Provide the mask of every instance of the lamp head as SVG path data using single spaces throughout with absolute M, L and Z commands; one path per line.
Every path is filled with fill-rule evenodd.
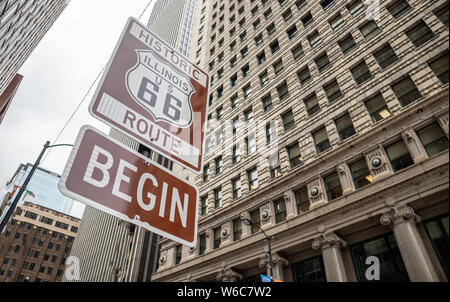
M 243 218 L 242 220 L 245 225 L 252 225 L 253 223 L 250 219 L 246 218 Z

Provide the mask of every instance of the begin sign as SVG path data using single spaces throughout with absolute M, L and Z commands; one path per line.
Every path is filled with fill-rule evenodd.
M 195 246 L 196 242 L 197 224 L 198 192 L 195 186 L 179 178 L 170 171 L 159 165 L 142 155 L 111 138 L 107 137 L 97 130 L 89 126 L 83 126 L 80 131 L 71 154 L 65 168 L 59 184 L 60 191 L 65 195 L 124 220 L 191 247 Z

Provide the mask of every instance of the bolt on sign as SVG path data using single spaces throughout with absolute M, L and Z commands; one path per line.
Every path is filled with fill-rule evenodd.
M 135 18 L 130 18 L 115 49 L 105 72 L 93 97 L 89 110 L 92 115 L 110 126 L 120 130 L 150 148 L 162 154 L 198 174 L 201 172 L 202 166 L 208 102 L 209 76 L 180 53 L 150 31 Z
M 151 161 L 146 157 L 127 147 L 90 126 L 82 126 L 59 183 L 59 189 L 66 196 L 84 203 L 114 216 L 185 245 L 192 247 L 196 245 L 198 218 L 198 190 L 194 185 L 174 174 L 169 170 Z

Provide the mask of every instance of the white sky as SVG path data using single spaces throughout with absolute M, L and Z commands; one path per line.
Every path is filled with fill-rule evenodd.
M 132 16 L 138 18 L 151 0 L 72 0 L 59 18 L 44 37 L 19 71 L 24 77 L 17 93 L 0 127 L 0 198 L 3 194 L 4 186 L 21 163 L 34 163 L 47 140 L 53 142 L 64 125 L 83 98 L 90 86 L 109 59 L 128 18 Z M 90 116 L 87 109 L 96 86 L 94 88 L 60 138 L 57 143 L 73 144 L 81 126 L 87 123 L 108 134 L 110 128 Z M 52 149 L 40 166 L 61 175 L 71 150 L 71 147 L 60 147 Z M 85 206 L 77 202 L 71 214 L 80 217 Z M 140 20 L 146 25 L 155 0 Z

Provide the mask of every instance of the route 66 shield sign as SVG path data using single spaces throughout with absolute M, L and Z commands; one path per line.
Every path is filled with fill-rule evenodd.
M 138 61 L 136 66 L 127 72 L 127 87 L 130 93 L 137 102 L 152 114 L 156 121 L 162 120 L 179 127 L 187 127 L 192 123 L 193 115 L 190 99 L 191 95 L 195 92 L 194 88 L 187 77 L 173 69 L 170 65 L 163 62 L 157 58 L 152 50 L 137 50 Z
M 210 79 L 208 74 L 156 35 L 134 18 L 129 18 L 91 102 L 89 109 L 91 115 L 140 142 L 140 143 L 174 161 L 197 174 L 201 174 L 203 163 L 203 152 L 205 139 Z

